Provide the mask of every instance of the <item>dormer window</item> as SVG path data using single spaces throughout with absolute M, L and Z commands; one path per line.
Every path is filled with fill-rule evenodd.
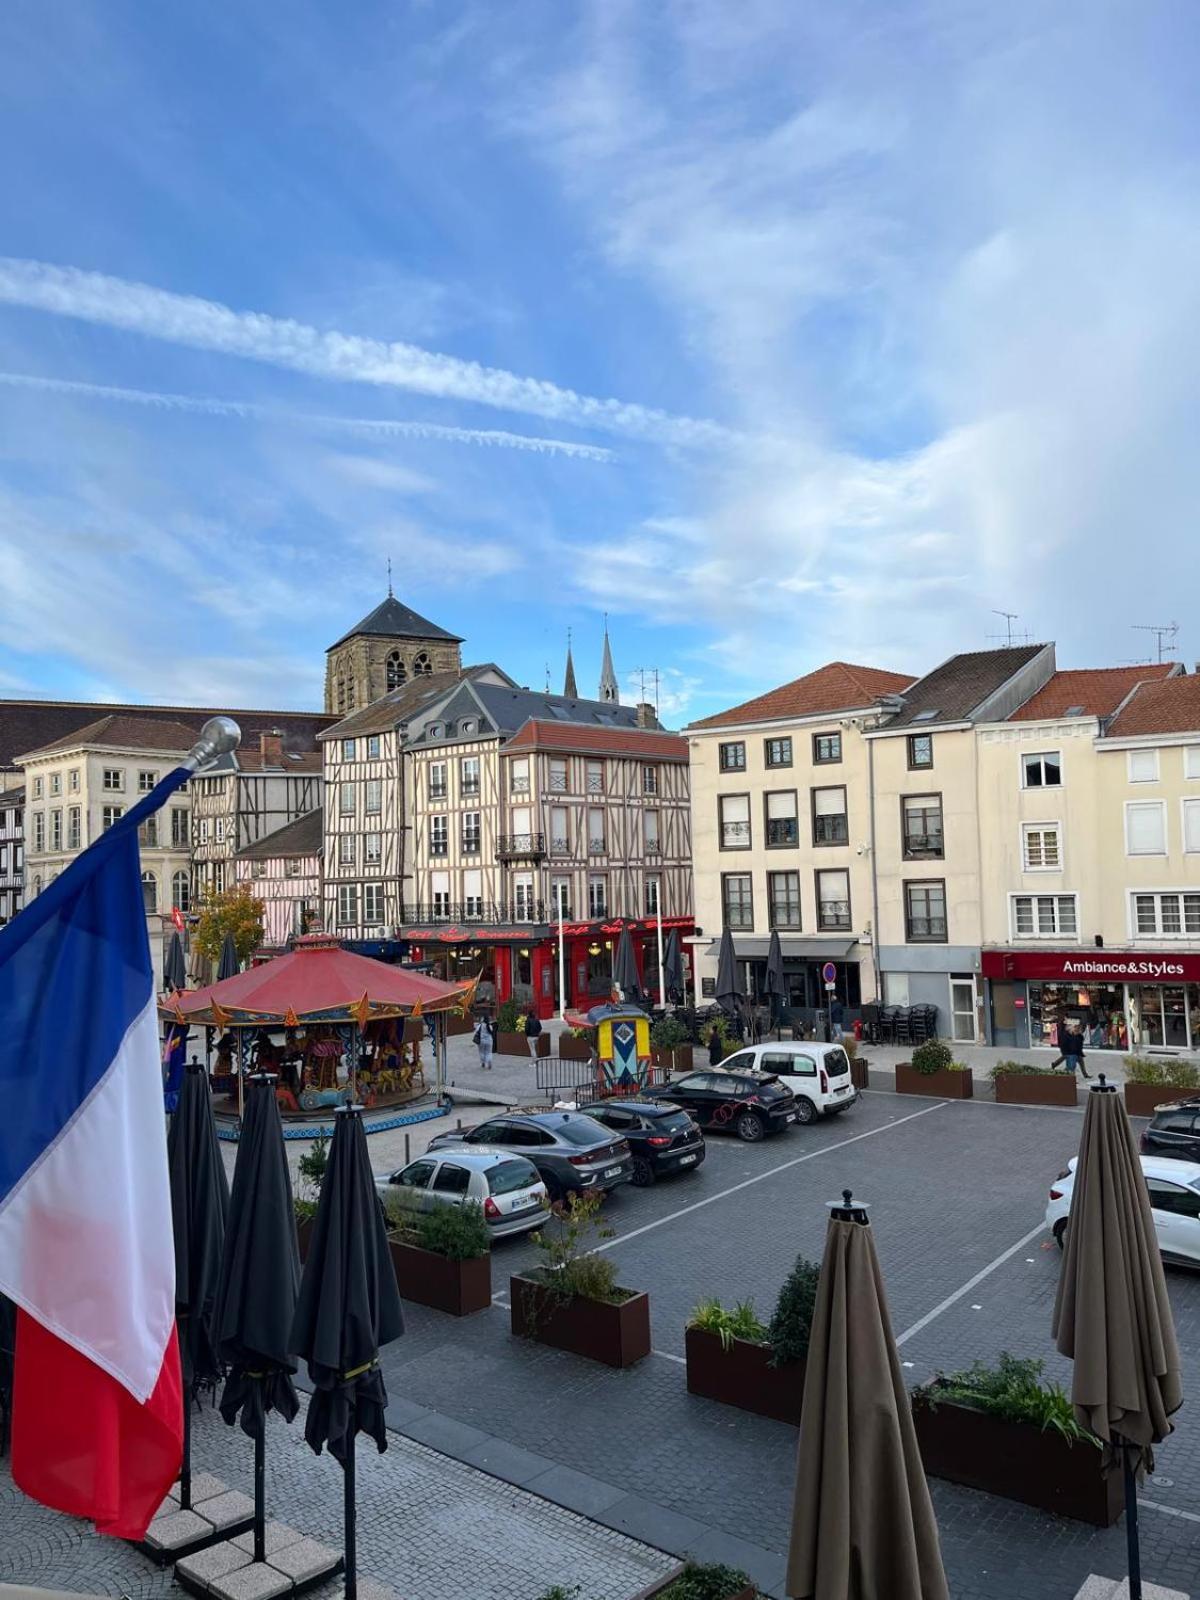
M 401 686 L 407 681 L 407 669 L 399 651 L 394 649 L 388 656 L 386 662 L 386 687 L 389 692 Z
M 427 737 L 431 739 L 437 739 L 443 737 L 444 733 L 444 726 L 439 722 L 433 722 L 427 725 Z
M 476 720 L 472 718 L 460 720 L 459 729 L 461 735 L 471 735 L 476 733 L 477 729 L 477 724 Z

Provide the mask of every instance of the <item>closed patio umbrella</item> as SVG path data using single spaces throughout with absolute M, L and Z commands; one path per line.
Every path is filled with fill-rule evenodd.
M 250 1093 L 238 1146 L 215 1324 L 220 1353 L 230 1369 L 220 1404 L 221 1415 L 230 1426 L 239 1419 L 243 1431 L 255 1441 L 255 1561 L 264 1560 L 265 1494 L 265 1417 L 273 1409 L 290 1423 L 299 1408 L 292 1380 L 297 1364 L 291 1352 L 290 1339 L 299 1285 L 300 1271 L 291 1185 L 273 1075 L 257 1074 L 250 1079 Z
M 666 991 L 669 999 L 676 1004 L 681 1003 L 685 998 L 685 983 L 683 963 L 678 933 L 677 929 L 671 929 L 668 935 L 664 959 L 664 976 Z
M 179 934 L 177 930 L 172 934 L 164 961 L 163 976 L 163 987 L 166 992 L 183 990 L 186 986 L 186 966 L 182 942 Z
M 764 992 L 769 1000 L 772 1024 L 777 1025 L 786 999 L 787 989 L 780 938 L 777 930 L 772 930 L 769 943 L 764 982 Z
M 217 982 L 239 975 L 240 967 L 235 944 L 232 934 L 227 932 L 224 937 L 221 948 L 217 976 Z
M 629 928 L 624 926 L 619 937 L 614 964 L 614 981 L 620 990 L 624 1000 L 633 1003 L 641 1002 L 645 997 L 638 971 Z
M 731 1014 L 739 1015 L 745 1000 L 745 990 L 735 953 L 732 935 L 727 926 L 722 933 L 718 954 L 718 968 L 715 992 L 715 999 L 722 1008 Z
M 1115 1089 L 1102 1075 L 1088 1096 L 1052 1326 L 1058 1350 L 1074 1362 L 1071 1396 L 1077 1421 L 1103 1443 L 1112 1458 L 1120 1458 L 1125 1483 L 1127 1540 L 1131 1600 L 1141 1597 L 1136 1490 L 1137 1473 L 1153 1468 L 1153 1447 L 1173 1430 L 1169 1419 L 1182 1403 L 1181 1364 L 1151 1207 L 1128 1116 Z
M 383 1210 L 375 1190 L 361 1117 L 361 1105 L 337 1107 L 334 1132 L 303 1273 L 291 1340 L 292 1350 L 306 1360 L 313 1386 L 305 1432 L 307 1442 L 318 1455 L 326 1444 L 344 1469 L 345 1597 L 356 1600 L 355 1441 L 360 1430 L 374 1439 L 380 1452 L 387 1448 L 385 1417 L 387 1398 L 378 1351 L 404 1332 L 400 1301 L 386 1236 Z
M 180 1477 L 181 1508 L 190 1507 L 190 1410 L 197 1385 L 217 1381 L 222 1369 L 215 1334 L 215 1315 L 230 1194 L 213 1121 L 208 1077 L 199 1062 L 194 1061 L 186 1068 L 168 1135 L 168 1160 L 176 1268 L 176 1308 L 184 1393 L 184 1446 Z
M 808 1600 L 949 1600 L 936 1527 L 889 1317 L 880 1269 L 865 1209 L 846 1190 L 842 1202 L 832 1206 L 812 1323 L 798 1444 L 796 1484 L 786 1588 L 788 1596 Z

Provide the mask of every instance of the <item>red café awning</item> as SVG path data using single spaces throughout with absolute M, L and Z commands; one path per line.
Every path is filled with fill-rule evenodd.
M 411 1014 L 418 1005 L 424 1013 L 458 1008 L 469 985 L 444 983 L 421 974 L 348 951 L 326 935 L 312 935 L 298 940 L 293 952 L 196 991 L 182 993 L 159 1005 L 161 1015 L 218 1027 L 311 1020 L 364 1022 L 373 1018 Z

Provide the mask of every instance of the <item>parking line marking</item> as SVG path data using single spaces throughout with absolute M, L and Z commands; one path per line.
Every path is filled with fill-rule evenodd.
M 1150 1509 L 1170 1516 L 1188 1520 L 1200 1524 L 1200 1514 L 1147 1500 L 1139 1496 L 1138 1501 L 1139 1508 Z
M 602 1242 L 595 1247 L 595 1251 L 602 1251 L 629 1242 L 646 1233 L 798 1165 L 896 1127 L 941 1108 L 949 1102 L 938 1102 L 894 1121 L 866 1131 L 792 1159 L 659 1219 L 609 1241 Z
M 652 1349 L 651 1354 L 678 1364 L 686 1366 L 686 1358 L 672 1353 L 656 1349 Z
M 900 1335 L 895 1341 L 898 1348 L 960 1300 L 993 1272 L 1040 1234 L 1045 1232 L 1046 1225 L 1043 1220 L 1004 1252 L 995 1258 L 965 1283 Z

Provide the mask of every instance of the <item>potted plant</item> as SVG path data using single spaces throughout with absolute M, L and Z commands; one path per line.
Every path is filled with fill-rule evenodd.
M 616 1285 L 616 1264 L 607 1256 L 596 1252 L 596 1244 L 614 1235 L 599 1223 L 600 1192 L 573 1194 L 567 1202 L 547 1206 L 547 1223 L 532 1239 L 544 1257 L 545 1265 L 510 1278 L 511 1332 L 618 1367 L 631 1366 L 650 1353 L 649 1296 Z
M 843 1035 L 839 1042 L 849 1058 L 851 1073 L 851 1082 L 856 1089 L 863 1090 L 869 1088 L 869 1071 L 867 1061 L 859 1056 L 859 1042 L 853 1035 Z
M 944 1042 L 934 1039 L 920 1044 L 913 1052 L 911 1062 L 896 1064 L 896 1089 L 897 1093 L 947 1098 L 973 1098 L 973 1077 L 969 1067 L 954 1060 L 952 1051 Z
M 996 1101 L 1000 1103 L 1073 1107 L 1077 1105 L 1077 1084 L 1074 1072 L 1060 1072 L 1048 1067 L 1003 1059 L 989 1070 L 994 1085 Z
M 1127 1054 L 1124 1058 L 1126 1073 L 1124 1092 L 1126 1110 L 1130 1116 L 1153 1116 L 1160 1105 L 1169 1104 L 1200 1087 L 1200 1072 L 1195 1063 L 1177 1058 L 1157 1060 Z
M 559 1058 L 565 1060 L 590 1061 L 593 1054 L 593 1037 L 592 1030 L 585 1028 L 573 1028 L 559 1035 Z
M 750 1300 L 726 1310 L 717 1299 L 700 1302 L 685 1332 L 688 1392 L 782 1421 L 799 1424 L 812 1319 L 820 1266 L 800 1256 L 782 1287 L 769 1326 L 761 1324 Z
M 1043 1362 L 1001 1354 L 994 1368 L 980 1362 L 964 1372 L 939 1376 L 912 1394 L 914 1422 L 924 1467 L 932 1475 L 1102 1527 L 1113 1524 L 1123 1508 L 1123 1488 L 1120 1472 L 1105 1472 L 1099 1442 L 1077 1424 L 1069 1396 L 1059 1386 L 1042 1382 Z
M 652 1025 L 650 1034 L 652 1063 L 674 1072 L 688 1072 L 692 1070 L 693 1057 L 688 1030 L 684 1024 L 673 1016 L 664 1016 Z
M 754 1600 L 759 1592 L 746 1573 L 723 1564 L 711 1563 L 695 1563 L 688 1561 L 634 1596 L 632 1600 Z
M 467 1201 L 460 1205 L 436 1204 L 429 1211 L 418 1210 L 397 1195 L 389 1206 L 389 1248 L 400 1296 L 455 1316 L 464 1316 L 489 1308 L 491 1301 L 490 1235 L 479 1204 Z
M 300 1155 L 297 1162 L 298 1180 L 298 1192 L 293 1201 L 297 1230 L 297 1237 L 301 1262 L 306 1258 L 322 1182 L 328 1165 L 329 1141 L 322 1133 L 312 1141 L 311 1148 Z

